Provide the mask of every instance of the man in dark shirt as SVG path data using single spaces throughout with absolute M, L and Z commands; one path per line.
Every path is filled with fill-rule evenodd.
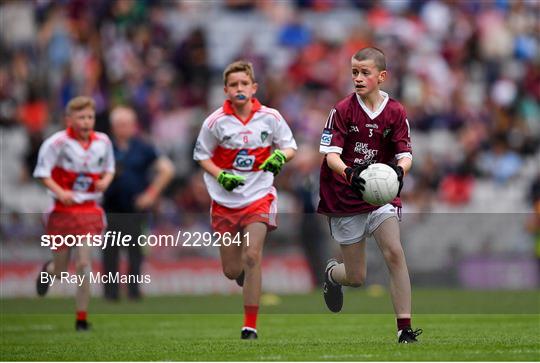
M 169 159 L 164 156 L 160 156 L 154 147 L 137 135 L 137 118 L 133 109 L 124 106 L 120 106 L 113 109 L 110 115 L 111 129 L 117 172 L 114 179 L 105 195 L 104 206 L 108 216 L 109 225 L 107 229 L 132 236 L 131 241 L 132 245 L 127 248 L 129 265 L 128 274 L 134 276 L 139 276 L 143 257 L 141 247 L 136 244 L 138 236 L 142 233 L 148 210 L 154 205 L 163 190 L 174 176 L 174 168 Z M 119 272 L 119 246 L 108 246 L 104 249 L 103 256 L 104 274 Z M 104 285 L 105 298 L 116 301 L 119 297 L 119 288 L 118 283 L 110 282 Z M 128 296 L 133 299 L 140 299 L 139 283 L 133 282 L 128 284 Z

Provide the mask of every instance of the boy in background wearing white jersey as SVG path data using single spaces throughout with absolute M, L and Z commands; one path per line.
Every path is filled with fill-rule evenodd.
M 232 243 L 223 237 L 220 246 L 220 250 L 223 272 L 227 278 L 236 280 L 243 289 L 244 311 L 244 323 L 241 333 L 241 339 L 257 339 L 256 325 L 261 288 L 261 263 L 263 246 L 267 231 L 276 228 L 277 196 L 273 183 L 274 176 L 278 174 L 285 163 L 293 158 L 297 147 L 291 131 L 285 120 L 277 110 L 262 105 L 253 97 L 257 90 L 252 64 L 241 60 L 228 65 L 224 72 L 224 91 L 227 98 L 222 106 L 205 119 L 199 134 L 194 152 L 194 158 L 206 172 L 203 177 L 212 200 L 211 217 L 213 230 L 223 236 L 228 232 L 239 243 Z
M 39 150 L 38 162 L 33 177 L 40 179 L 54 197 L 54 206 L 45 225 L 47 235 L 70 236 L 98 235 L 103 233 L 105 217 L 104 212 L 97 202 L 112 181 L 115 169 L 114 154 L 111 142 L 106 134 L 94 132 L 95 116 L 95 104 L 92 98 L 81 96 L 70 100 L 66 107 L 67 129 L 54 134 L 44 141 Z M 87 312 L 90 296 L 91 246 L 84 244 L 76 247 L 76 271 L 78 278 L 76 297 L 76 331 L 88 331 Z M 38 295 L 45 296 L 50 285 L 56 282 L 62 283 L 61 273 L 67 272 L 71 248 L 63 245 L 54 251 L 53 260 L 45 263 L 36 283 Z

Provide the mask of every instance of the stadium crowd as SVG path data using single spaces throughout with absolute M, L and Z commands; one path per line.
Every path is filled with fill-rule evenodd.
M 459 210 L 477 204 L 493 199 L 502 199 L 498 211 L 531 210 L 531 194 L 527 193 L 540 174 L 540 20 L 540 3 L 533 0 L 514 1 L 332 0 L 265 1 L 258 0 L 186 1 L 103 0 L 21 1 L 0 1 L 1 42 L 0 83 L 0 125 L 3 135 L 0 197 L 4 212 L 39 212 L 45 195 L 31 178 L 41 140 L 63 126 L 62 112 L 67 101 L 75 95 L 91 95 L 97 102 L 97 130 L 109 131 L 108 113 L 117 104 L 127 104 L 136 108 L 143 134 L 157 145 L 175 164 L 176 176 L 157 208 L 171 217 L 173 223 L 189 213 L 206 213 L 210 204 L 198 167 L 192 160 L 193 141 L 205 115 L 223 102 L 222 67 L 238 58 L 253 62 L 259 86 L 258 97 L 263 103 L 278 109 L 289 123 L 299 144 L 299 154 L 277 179 L 282 212 L 315 212 L 321 158 L 318 148 L 321 130 L 333 104 L 352 90 L 348 63 L 352 54 L 362 46 L 375 45 L 384 50 L 388 60 L 389 78 L 382 88 L 405 105 L 412 129 L 414 165 L 402 192 L 408 211 Z M 505 192 L 513 188 L 520 189 L 515 193 Z

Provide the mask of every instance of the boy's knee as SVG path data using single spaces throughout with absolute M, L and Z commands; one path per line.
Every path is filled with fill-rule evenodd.
M 348 286 L 355 287 L 359 287 L 363 286 L 365 282 L 366 274 L 362 272 L 353 274 L 347 276 Z
M 223 268 L 223 272 L 226 277 L 231 280 L 233 280 L 235 279 L 241 274 L 242 270 L 241 268 L 234 266 L 225 266 L 224 264 Z
M 245 266 L 249 268 L 252 268 L 260 264 L 261 258 L 261 253 L 257 251 L 252 250 L 248 250 L 243 254 L 242 259 Z
M 404 252 L 400 244 L 400 246 L 387 249 L 384 253 L 384 256 L 387 263 L 390 267 L 395 266 L 399 266 L 405 263 L 405 257 Z

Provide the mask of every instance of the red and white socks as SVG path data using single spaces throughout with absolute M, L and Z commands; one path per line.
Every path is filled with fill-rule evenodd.
M 242 329 L 246 329 L 251 330 L 256 332 L 256 327 L 258 314 L 259 306 L 257 305 L 244 305 L 244 325 Z

